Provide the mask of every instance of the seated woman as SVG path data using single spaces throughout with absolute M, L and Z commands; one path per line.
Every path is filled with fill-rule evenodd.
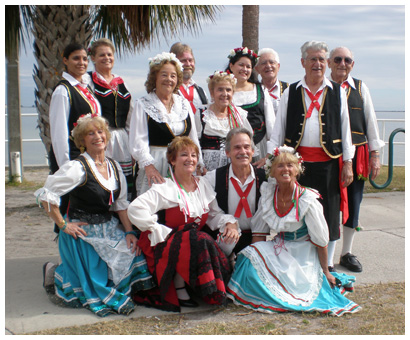
M 79 118 L 72 132 L 76 146 L 83 152 L 77 159 L 66 163 L 53 175 L 48 177 L 43 188 L 36 191 L 35 195 L 42 203 L 48 214 L 60 228 L 59 239 L 59 250 L 62 262 L 58 267 L 48 261 L 43 268 L 44 281 L 43 285 L 47 292 L 53 292 L 69 306 L 88 308 L 99 316 L 105 316 L 114 312 L 127 315 L 136 307 L 130 298 L 131 292 L 149 289 L 154 286 L 145 258 L 137 245 L 138 240 L 126 213 L 128 205 L 126 180 L 118 163 L 105 156 L 105 149 L 110 137 L 107 120 L 96 115 L 88 114 Z M 69 193 L 69 207 L 66 216 L 62 216 L 59 210 L 60 197 Z M 125 232 L 119 229 L 119 221 L 111 212 L 117 213 Z
M 252 128 L 247 119 L 247 112 L 240 108 L 235 107 L 232 103 L 232 99 L 234 94 L 236 83 L 236 79 L 233 74 L 225 72 L 216 72 L 208 78 L 208 85 L 212 100 L 212 102 L 208 109 L 201 114 L 195 115 L 196 122 L 205 166 L 208 171 L 213 170 L 228 164 L 228 158 L 225 152 L 226 137 L 229 131 L 233 128 L 240 127 L 244 127 L 252 132 Z
M 327 246 L 329 239 L 328 229 L 321 204 L 317 199 L 319 195 L 316 191 L 299 185 L 296 180 L 302 171 L 300 156 L 291 147 L 281 147 L 275 149 L 273 154 L 265 166 L 268 170 L 271 177 L 261 187 L 261 196 L 258 210 L 252 219 L 252 244 L 239 253 L 235 268 L 227 289 L 228 295 L 235 303 L 256 311 L 268 313 L 290 311 L 319 312 L 337 316 L 358 311 L 360 307 L 342 295 L 346 290 L 352 290 L 352 285 L 355 278 L 344 274 L 329 272 L 327 264 Z M 265 241 L 271 230 L 278 233 L 272 241 Z
M 167 148 L 167 159 L 170 164 L 169 171 L 170 176 L 165 178 L 165 182 L 161 184 L 154 184 L 151 189 L 136 198 L 130 205 L 128 209 L 128 215 L 132 223 L 142 231 L 138 244 L 146 256 L 149 269 L 158 282 L 160 297 L 135 295 L 134 301 L 170 311 L 180 311 L 180 306 L 191 307 L 196 307 L 197 303 L 191 299 L 185 288 L 186 283 L 199 296 L 206 302 L 210 304 L 226 304 L 226 293 L 225 286 L 229 278 L 230 270 L 226 254 L 230 254 L 239 238 L 237 222 L 233 216 L 224 214 L 217 204 L 215 193 L 207 180 L 202 177 L 193 176 L 198 163 L 199 147 L 187 136 L 175 138 Z M 212 230 L 220 229 L 219 241 L 215 241 L 211 236 L 200 230 L 207 223 Z

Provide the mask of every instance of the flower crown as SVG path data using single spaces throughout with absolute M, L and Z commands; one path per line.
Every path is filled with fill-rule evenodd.
M 231 50 L 229 55 L 228 56 L 229 59 L 231 59 L 237 55 L 237 54 L 241 54 L 241 55 L 250 57 L 255 63 L 259 57 L 258 56 L 253 50 L 249 49 L 246 47 L 240 47 Z
M 153 65 L 157 65 L 161 63 L 161 62 L 165 60 L 170 61 L 174 61 L 179 67 L 182 72 L 183 66 L 179 59 L 177 59 L 175 54 L 173 53 L 164 52 L 160 54 L 157 54 L 154 58 L 149 58 L 149 66 L 152 67 Z
M 93 113 L 87 113 L 89 114 L 84 114 L 79 117 L 77 121 L 78 122 L 73 123 L 74 128 L 75 127 L 84 120 L 88 118 L 94 118 L 99 116 L 100 115 L 95 113 L 91 114 Z
M 237 83 L 237 79 L 235 77 L 231 72 L 227 71 L 215 71 L 214 74 L 210 75 L 207 79 L 207 83 L 209 83 L 211 79 L 213 79 L 214 76 L 221 77 L 229 76 L 233 80 L 235 84 Z
M 273 161 L 278 156 L 282 153 L 288 153 L 292 154 L 296 156 L 298 160 L 298 163 L 301 164 L 303 163 L 303 159 L 301 155 L 297 152 L 296 152 L 294 148 L 286 146 L 282 146 L 280 147 L 276 147 L 271 155 L 267 157 L 266 162 L 264 166 L 264 169 L 267 177 L 269 177 Z

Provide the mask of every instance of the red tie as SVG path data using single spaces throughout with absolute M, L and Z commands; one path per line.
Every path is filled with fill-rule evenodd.
M 276 85 L 269 90 L 269 95 L 275 99 L 277 99 L 279 98 L 272 93 L 277 87 L 277 85 Z
M 240 198 L 234 217 L 239 218 L 244 208 L 246 215 L 247 218 L 253 217 L 247 200 L 247 197 L 253 185 L 254 181 L 253 179 L 251 183 L 248 184 L 248 185 L 244 193 L 239 186 L 239 185 L 236 180 L 231 177 L 230 179 L 234 187 Z
M 92 113 L 98 113 L 98 107 L 94 97 L 92 95 L 88 90 L 87 88 L 83 88 L 81 85 L 77 84 L 76 86 L 81 92 L 88 100 L 89 104 L 90 105 L 92 109 Z
M 311 100 L 312 101 L 306 114 L 306 118 L 310 118 L 310 117 L 315 106 L 318 111 L 320 110 L 320 105 L 318 101 L 318 99 L 322 93 L 323 91 L 323 89 L 317 92 L 316 95 L 313 95 L 309 90 L 305 89 L 306 92 Z
M 189 95 L 183 86 L 182 84 L 180 87 L 180 90 L 184 97 L 188 100 L 190 104 L 194 114 L 195 114 L 196 110 L 196 108 L 193 103 L 194 93 L 194 86 L 190 86 L 189 89 Z
M 345 89 L 349 87 L 349 85 L 348 81 L 344 81 L 346 82 L 342 83 L 341 87 Z

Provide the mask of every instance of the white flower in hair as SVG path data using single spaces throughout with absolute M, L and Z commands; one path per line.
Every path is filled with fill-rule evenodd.
M 243 50 L 243 54 L 247 54 L 248 53 L 248 49 L 246 46 Z
M 227 57 L 234 57 L 236 54 L 235 50 L 233 48 L 230 52 L 229 56 Z
M 176 63 L 181 71 L 182 71 L 183 67 L 182 63 L 177 59 L 175 54 L 173 53 L 164 52 L 160 54 L 157 54 L 154 58 L 149 58 L 149 65 L 150 67 L 154 65 L 159 64 L 163 61 L 165 60 L 169 61 L 173 61 L 176 62 Z
M 288 153 L 293 154 L 297 157 L 298 161 L 299 164 L 303 163 L 303 159 L 302 158 L 298 152 L 295 152 L 295 149 L 291 147 L 287 146 L 283 145 L 285 146 L 278 147 L 274 149 L 272 154 L 266 158 L 266 161 L 264 167 L 265 172 L 267 177 L 269 177 L 272 164 L 274 160 L 279 154 L 284 153 Z
M 223 77 L 228 76 L 233 80 L 235 84 L 237 83 L 237 79 L 235 78 L 234 74 L 228 72 L 222 71 L 215 71 L 213 75 L 208 76 L 207 80 L 206 80 L 208 84 L 214 76 L 219 77 Z

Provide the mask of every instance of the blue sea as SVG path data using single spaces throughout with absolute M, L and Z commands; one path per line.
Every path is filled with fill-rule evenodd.
M 44 146 L 39 137 L 39 130 L 37 127 L 37 115 L 33 116 L 22 116 L 21 122 L 22 126 L 23 150 L 23 162 L 24 166 L 43 166 L 47 165 L 46 151 Z M 386 122 L 384 127 L 385 131 L 385 137 L 382 136 L 383 130 L 383 123 L 379 120 L 379 131 L 386 145 L 382 153 L 383 158 L 382 159 L 383 165 L 388 163 L 388 142 L 391 132 L 397 128 L 405 128 L 405 111 L 376 111 L 377 119 L 401 119 L 401 122 Z M 394 146 L 393 155 L 394 155 L 393 159 L 394 165 L 405 166 L 405 133 L 397 133 L 394 139 L 394 143 L 402 143 Z M 36 114 L 36 107 L 22 107 L 21 112 L 23 114 Z M 9 162 L 8 157 L 8 144 L 5 142 L 5 163 L 7 167 Z M 7 138 L 7 116 L 5 120 L 6 140 Z M 38 139 L 38 141 L 23 141 L 26 139 Z

